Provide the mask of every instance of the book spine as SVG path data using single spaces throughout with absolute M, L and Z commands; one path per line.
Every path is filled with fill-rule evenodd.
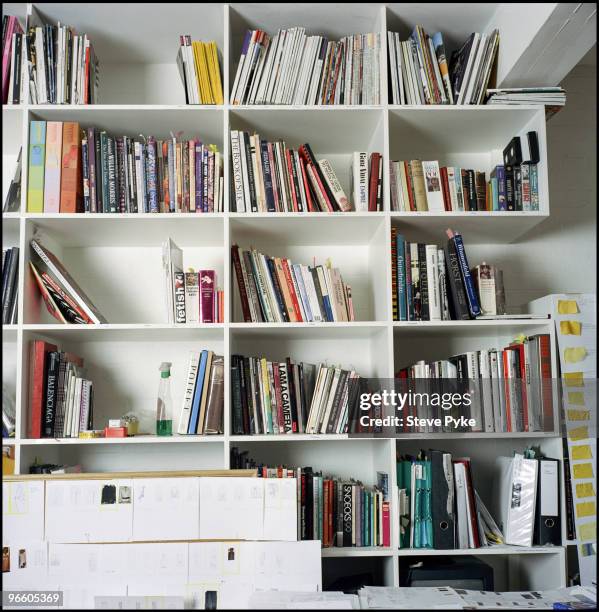
M 522 211 L 532 211 L 531 190 L 531 182 L 530 178 L 531 172 L 531 164 L 523 163 L 521 166 L 521 185 L 522 207 Z
M 510 211 L 516 211 L 515 188 L 515 177 L 514 166 L 510 165 L 504 165 L 505 181 L 505 210 Z
M 61 180 L 62 156 L 62 138 L 63 126 L 62 122 L 55 122 L 51 121 L 46 123 L 46 147 L 45 162 L 44 185 L 44 212 L 56 213 L 60 212 Z
M 159 208 L 157 182 L 157 158 L 156 141 L 154 137 L 150 136 L 147 142 L 147 166 L 146 171 L 147 191 L 149 212 L 154 213 L 159 212 Z
M 377 211 L 377 203 L 379 187 L 379 173 L 380 169 L 379 167 L 382 162 L 380 153 L 372 153 L 370 157 L 370 166 L 369 183 L 368 194 L 369 192 L 368 201 L 368 211 Z
M 283 416 L 283 423 L 284 433 L 288 434 L 293 432 L 292 411 L 291 407 L 290 382 L 289 374 L 286 362 L 281 362 L 279 365 L 279 375 L 281 399 Z
M 61 191 L 60 200 L 60 212 L 71 213 L 81 212 L 82 196 L 82 179 L 80 141 L 80 135 L 79 124 L 76 122 L 63 122 L 62 155 Z
M 200 311 L 201 323 L 215 323 L 214 310 L 214 301 L 216 281 L 216 274 L 214 270 L 200 270 L 199 274 L 200 284 Z
M 538 170 L 538 166 L 536 163 L 532 163 L 529 165 L 530 171 L 530 189 L 531 211 L 539 211 L 539 191 Z
M 426 251 L 426 244 L 418 243 L 418 264 L 420 288 L 420 306 L 421 320 L 430 320 L 429 296 L 428 277 L 429 272 L 427 264 Z
M 453 308 L 453 319 L 464 320 L 470 319 L 470 313 L 466 296 L 464 282 L 462 277 L 458 255 L 454 241 L 450 239 L 447 243 L 445 253 L 446 257 L 447 271 L 451 296 L 451 304 Z
M 481 312 L 478 299 L 471 274 L 469 269 L 464 246 L 462 238 L 460 234 L 456 233 L 452 236 L 455 243 L 461 270 L 467 297 L 470 313 L 473 318 L 480 316 Z
M 119 137 L 115 139 L 116 155 L 116 170 L 118 190 L 118 212 L 122 213 L 127 212 L 127 197 L 126 176 L 125 153 L 125 142 L 123 137 Z
M 391 228 L 391 252 L 392 274 L 392 312 L 393 320 L 396 321 L 401 320 L 399 319 L 398 298 L 398 271 L 397 248 L 397 229 L 394 227 Z
M 350 204 L 330 162 L 326 159 L 322 159 L 318 163 L 323 174 L 326 182 L 340 210 L 344 212 L 347 212 L 351 210 Z
M 56 404 L 57 382 L 59 362 L 59 353 L 55 351 L 48 354 L 48 363 L 45 383 L 46 387 L 45 396 L 44 412 L 42 428 L 42 438 L 52 438 L 56 413 Z
M 408 305 L 406 287 L 406 268 L 405 251 L 406 243 L 404 238 L 401 234 L 397 234 L 396 248 L 397 286 L 397 296 L 399 321 L 408 321 Z
M 181 271 L 176 271 L 174 275 L 174 299 L 175 319 L 175 323 L 186 323 L 185 284 L 185 274 Z
M 118 187 L 116 175 L 116 166 L 115 143 L 114 139 L 110 137 L 106 137 L 107 150 L 107 187 L 106 191 L 108 199 L 108 210 L 112 213 L 118 212 Z
M 199 365 L 200 353 L 196 352 L 191 352 L 189 362 L 187 380 L 183 400 L 178 427 L 178 433 L 183 435 L 188 433 L 189 424 Z
M 30 121 L 29 158 L 28 187 L 27 198 L 27 212 L 40 213 L 44 212 L 44 186 L 45 164 L 46 142 L 46 121 Z

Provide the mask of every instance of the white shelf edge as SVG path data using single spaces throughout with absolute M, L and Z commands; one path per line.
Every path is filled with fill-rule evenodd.
M 207 444 L 224 443 L 225 439 L 225 435 L 184 435 L 163 436 L 145 435 L 140 435 L 124 438 L 50 438 L 30 439 L 24 438 L 19 440 L 20 446 L 54 446 L 61 445 L 68 446 L 79 445 L 83 446 L 90 445 L 113 445 L 158 444 Z

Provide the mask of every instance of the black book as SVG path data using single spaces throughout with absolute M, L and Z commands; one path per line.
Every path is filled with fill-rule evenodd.
M 241 143 L 245 150 L 247 172 L 247 176 L 243 178 L 247 179 L 249 188 L 251 209 L 252 212 L 258 212 L 258 208 L 255 187 L 255 179 L 252 160 L 251 149 L 249 138 L 249 134 L 246 132 L 240 132 Z
M 420 308 L 421 320 L 425 321 L 430 320 L 428 286 L 428 274 L 426 260 L 426 245 L 422 243 L 418 243 L 418 261 L 420 285 Z
M 450 61 L 449 72 L 454 99 L 457 100 L 462 87 L 464 76 L 475 35 L 474 32 L 459 49 L 453 52 Z
M 467 300 L 464 283 L 461 272 L 458 256 L 454 240 L 449 239 L 445 248 L 446 270 L 446 277 L 449 288 L 448 295 L 449 308 L 452 319 L 457 320 L 466 320 L 470 319 L 470 313 Z
M 478 210 L 478 206 L 476 194 L 476 187 L 475 172 L 471 169 L 467 169 L 466 172 L 467 176 L 468 198 L 468 210 L 473 211 Z
M 270 274 L 278 304 L 280 312 L 283 318 L 284 322 L 290 322 L 289 315 L 287 310 L 279 282 L 275 267 L 274 260 L 270 257 L 266 256 L 267 266 L 268 264 L 268 270 Z
M 3 275 L 3 316 L 2 320 L 5 325 L 11 322 L 13 302 L 16 298 L 17 292 L 17 275 L 19 255 L 19 247 L 12 247 L 10 250 L 10 259 L 8 263 L 6 282 L 6 286 L 4 286 L 4 272 Z
M 343 534 L 342 543 L 344 547 L 352 547 L 352 516 L 354 511 L 352 497 L 352 483 L 342 483 L 342 498 Z
M 7 250 L 4 256 L 2 271 L 2 305 L 4 305 L 7 294 L 7 290 L 9 278 L 10 262 L 12 255 L 12 248 Z M 3 315 L 3 321 L 4 319 L 4 313 Z
M 232 405 L 232 431 L 233 435 L 240 435 L 245 433 L 243 430 L 242 407 L 241 400 L 241 386 L 239 360 L 239 355 L 231 355 L 231 383 Z
M 108 183 L 108 198 L 109 212 L 114 213 L 119 212 L 119 202 L 118 185 L 116 167 L 116 150 L 114 138 L 107 136 L 107 161 Z
M 291 179 L 293 183 L 296 195 L 297 205 L 298 211 L 303 212 L 303 204 L 301 196 L 302 189 L 300 183 L 303 182 L 300 176 L 301 170 L 297 167 L 296 160 L 297 159 L 293 150 L 289 150 L 290 155 L 291 175 Z
M 294 376 L 295 364 L 292 363 L 290 358 L 286 358 L 287 381 L 291 414 L 292 431 L 295 433 L 299 432 L 298 425 L 298 417 L 297 400 L 295 391 Z
M 254 414 L 252 408 L 253 404 L 250 395 L 251 388 L 250 385 L 249 359 L 242 356 L 240 366 L 242 399 L 242 410 L 244 433 L 249 434 L 258 433 L 257 425 L 254 421 Z
M 350 372 L 341 369 L 340 376 L 333 400 L 333 402 L 329 420 L 327 424 L 326 433 L 335 433 L 344 399 L 347 386 L 347 383 Z
M 52 438 L 54 430 L 54 424 L 56 413 L 56 404 L 58 388 L 58 375 L 60 360 L 60 352 L 53 351 L 48 354 L 48 362 L 46 380 L 45 407 L 44 409 L 42 433 L 42 438 Z
M 17 33 L 15 37 L 15 64 L 12 68 L 13 72 L 13 93 L 12 104 L 20 104 L 21 78 L 22 78 L 21 71 L 21 67 L 22 63 L 21 59 L 23 39 L 23 35 Z
M 313 471 L 311 467 L 305 467 L 303 471 L 305 475 L 305 494 L 302 500 L 302 506 L 305 506 L 304 514 L 305 516 L 305 533 L 303 534 L 303 539 L 308 540 L 313 540 L 313 532 L 314 519 L 313 510 Z M 304 490 L 304 486 L 302 484 L 302 491 Z
M 129 184 L 130 212 L 134 213 L 138 213 L 137 191 L 136 187 L 137 183 L 136 168 L 134 152 L 134 142 L 131 138 L 127 138 L 127 154 L 129 173 Z
M 516 211 L 522 211 L 523 209 L 522 196 L 521 165 L 514 165 L 514 179 L 513 183 L 514 199 L 514 207 Z
M 66 36 L 67 40 L 66 49 L 65 63 L 66 67 L 65 82 L 65 95 L 66 103 L 68 104 L 72 103 L 71 96 L 72 70 L 73 39 L 73 35 L 70 28 L 66 28 Z
M 268 212 L 276 212 L 273 188 L 273 174 L 270 163 L 270 159 L 268 149 L 268 142 L 265 140 L 260 140 L 260 152 L 257 151 L 257 156 L 259 154 L 261 161 L 264 179 L 265 195 L 266 203 Z
M 505 180 L 506 194 L 505 192 L 506 200 L 506 210 L 511 211 L 516 210 L 515 205 L 516 205 L 515 194 L 515 169 L 513 165 L 505 165 Z
M 321 289 L 317 271 L 316 267 L 312 267 L 314 268 L 309 268 L 311 275 L 312 275 L 316 293 L 320 311 L 320 314 L 324 321 L 326 318 L 326 312 L 325 308 Z
M 304 433 L 304 429 L 305 415 L 303 410 L 302 395 L 302 387 L 300 381 L 300 372 L 301 364 L 293 364 L 293 381 L 294 397 L 296 405 L 297 417 L 297 432 Z
M 302 388 L 302 406 L 304 423 L 303 421 L 304 432 L 307 424 L 307 418 L 310 410 L 315 384 L 316 367 L 314 364 L 304 363 L 300 363 L 300 381 Z

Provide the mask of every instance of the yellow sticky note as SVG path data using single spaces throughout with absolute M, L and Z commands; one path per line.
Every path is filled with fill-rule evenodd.
M 581 361 L 586 357 L 587 353 L 586 349 L 583 347 L 571 347 L 564 350 L 564 359 L 566 363 L 577 363 Z
M 583 376 L 583 372 L 574 372 L 572 373 L 564 373 L 564 377 L 565 383 L 567 387 L 573 387 L 584 386 Z
M 573 469 L 574 479 L 582 479 L 593 478 L 593 471 L 591 463 L 586 463 L 582 464 L 574 464 Z
M 563 315 L 564 314 L 575 314 L 579 313 L 578 305 L 575 300 L 558 300 L 558 313 Z
M 576 504 L 576 514 L 577 518 L 583 518 L 588 516 L 592 516 L 596 514 L 596 504 L 593 500 L 592 502 L 584 502 Z
M 568 433 L 568 436 L 571 441 L 576 441 L 589 438 L 588 430 L 588 426 L 582 426 L 571 429 Z
M 590 522 L 577 526 L 578 539 L 584 541 L 595 540 L 597 536 L 596 526 L 596 522 Z
M 592 459 L 591 447 L 588 445 L 578 445 L 571 447 L 571 456 L 572 460 Z
M 567 320 L 561 320 L 560 323 L 560 330 L 561 334 L 566 335 L 572 335 L 581 336 L 581 323 L 577 321 Z
M 590 411 L 586 410 L 580 410 L 568 409 L 567 413 L 568 417 L 568 420 L 573 421 L 585 421 L 590 419 Z
M 568 392 L 567 396 L 568 398 L 568 403 L 575 405 L 584 406 L 585 403 L 584 392 L 578 391 L 574 391 L 572 392 Z
M 580 483 L 576 484 L 576 495 L 578 498 L 595 497 L 595 492 L 593 487 L 593 483 L 589 482 L 587 483 Z

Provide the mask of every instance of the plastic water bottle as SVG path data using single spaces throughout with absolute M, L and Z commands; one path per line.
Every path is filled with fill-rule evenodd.
M 170 387 L 170 374 L 171 362 L 163 362 L 160 366 L 160 381 L 157 402 L 156 429 L 157 436 L 168 436 L 172 435 L 172 399 Z

